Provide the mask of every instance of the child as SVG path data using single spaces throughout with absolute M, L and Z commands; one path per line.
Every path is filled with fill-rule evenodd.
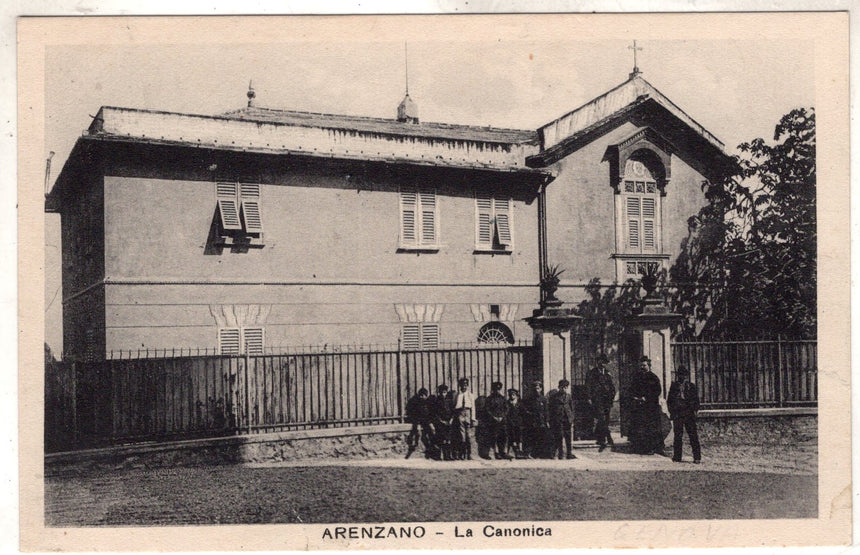
M 429 458 L 432 454 L 430 441 L 431 437 L 430 422 L 430 414 L 428 400 L 428 389 L 422 388 L 407 402 L 406 409 L 406 422 L 413 424 L 407 439 L 408 452 L 405 458 L 409 458 L 416 449 L 418 444 L 419 438 L 425 449 L 425 456 Z
M 449 389 L 446 384 L 442 384 L 437 387 L 437 393 L 429 399 L 431 419 L 434 429 L 434 441 L 435 449 L 439 454 L 442 460 L 453 460 L 452 445 L 452 427 L 454 416 L 452 400 L 448 393 Z
M 519 397 L 519 393 L 517 389 L 508 389 L 507 414 L 506 425 L 507 453 L 510 458 L 512 450 L 514 458 L 522 458 L 522 429 L 524 422 L 524 409 Z
M 456 458 L 463 460 L 471 460 L 471 441 L 469 430 L 474 424 L 475 397 L 469 389 L 469 382 L 468 378 L 462 378 L 458 380 L 458 390 L 453 396 L 453 407 L 455 420 L 454 424 L 455 428 L 455 441 L 454 445 L 456 452 Z

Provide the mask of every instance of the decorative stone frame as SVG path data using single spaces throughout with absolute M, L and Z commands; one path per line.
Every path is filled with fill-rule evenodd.
M 604 161 L 608 161 L 610 165 L 610 183 L 616 195 L 622 192 L 621 186 L 625 179 L 623 172 L 628 160 L 635 157 L 643 163 L 656 179 L 661 196 L 666 196 L 666 188 L 671 178 L 671 157 L 674 152 L 673 147 L 661 136 L 649 127 L 644 127 L 616 144 L 609 146 L 604 156 Z
M 666 190 L 671 178 L 671 159 L 675 150 L 668 141 L 649 127 L 643 127 L 619 142 L 608 147 L 603 160 L 609 162 L 610 170 L 610 184 L 614 192 L 616 238 L 615 243 L 616 251 L 611 256 L 615 262 L 617 281 L 623 281 L 626 274 L 625 264 L 629 260 L 648 260 L 656 262 L 665 270 L 669 255 L 662 252 L 662 214 L 658 219 L 661 228 L 658 232 L 657 251 L 652 253 L 628 253 L 624 247 L 623 203 L 624 191 L 623 184 L 626 178 L 624 174 L 628 161 L 633 159 L 643 163 L 654 178 L 660 199 L 666 196 Z M 662 202 L 658 202 L 658 211 L 662 213 Z

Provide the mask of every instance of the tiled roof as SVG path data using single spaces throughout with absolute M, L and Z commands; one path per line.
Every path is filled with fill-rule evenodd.
M 400 122 L 392 119 L 293 111 L 256 107 L 249 107 L 223 114 L 219 117 L 231 119 L 281 124 L 295 126 L 357 131 L 365 133 L 376 133 L 390 135 L 499 143 L 520 144 L 537 142 L 537 131 L 423 122 L 416 124 Z

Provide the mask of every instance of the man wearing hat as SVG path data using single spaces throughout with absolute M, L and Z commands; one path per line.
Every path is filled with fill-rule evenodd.
M 567 390 L 570 384 L 569 380 L 563 379 L 558 382 L 558 390 L 549 400 L 549 408 L 550 426 L 552 431 L 554 455 L 557 454 L 558 459 L 565 459 L 562 449 L 564 444 L 567 459 L 575 459 L 576 457 L 572 452 L 572 446 L 571 427 L 574 420 L 574 410 L 572 397 Z
M 494 451 L 494 457 L 497 459 L 511 459 L 506 453 L 505 445 L 506 441 L 505 427 L 507 410 L 507 402 L 502 393 L 503 385 L 501 382 L 494 382 L 491 386 L 491 394 L 487 399 L 485 405 L 487 416 L 488 431 L 487 438 Z
M 662 388 L 659 378 L 651 371 L 650 360 L 647 356 L 641 356 L 639 363 L 639 370 L 632 377 L 628 395 L 630 402 L 630 427 L 629 438 L 633 451 L 639 454 L 645 454 L 664 453 L 663 436 L 660 426 L 661 409 L 659 403 Z
M 668 394 L 667 402 L 674 429 L 673 461 L 682 462 L 682 446 L 683 430 L 686 428 L 693 453 L 694 463 L 698 464 L 701 460 L 701 452 L 696 423 L 696 414 L 699 409 L 699 400 L 696 385 L 689 381 L 690 371 L 684 366 L 678 366 L 676 373 L 676 380 L 671 384 Z
M 540 380 L 536 380 L 532 383 L 531 390 L 523 399 L 524 419 L 524 426 L 523 448 L 526 458 L 544 457 L 547 440 L 547 430 L 549 426 L 548 413 L 548 402 L 546 397 L 543 393 L 543 385 Z
M 610 410 L 614 401 L 616 391 L 614 383 L 606 367 L 609 360 L 605 354 L 600 354 L 595 368 L 591 369 L 586 377 L 586 389 L 593 411 L 596 422 L 595 433 L 597 443 L 602 451 L 607 444 L 613 445 L 613 441 L 608 428 L 608 422 Z

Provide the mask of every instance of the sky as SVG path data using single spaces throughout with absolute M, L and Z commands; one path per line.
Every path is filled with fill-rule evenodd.
M 54 150 L 52 181 L 56 178 L 76 140 L 102 105 L 214 115 L 246 106 L 248 81 L 253 79 L 257 106 L 305 111 L 393 118 L 405 88 L 405 65 L 408 58 L 408 88 L 423 121 L 528 129 L 534 129 L 572 110 L 625 81 L 633 65 L 632 40 L 595 40 L 510 38 L 510 33 L 494 38 L 438 40 L 417 34 L 409 39 L 406 54 L 402 40 L 323 41 L 312 36 L 280 42 L 245 42 L 241 44 L 136 44 L 111 46 L 73 45 L 50 46 L 46 53 L 45 90 L 45 155 Z M 815 105 L 813 48 L 800 40 L 638 40 L 637 62 L 643 77 L 725 144 L 727 153 L 734 154 L 739 143 L 760 137 L 770 140 L 779 118 L 793 108 Z M 46 214 L 46 341 L 55 352 L 62 352 L 59 215 Z

